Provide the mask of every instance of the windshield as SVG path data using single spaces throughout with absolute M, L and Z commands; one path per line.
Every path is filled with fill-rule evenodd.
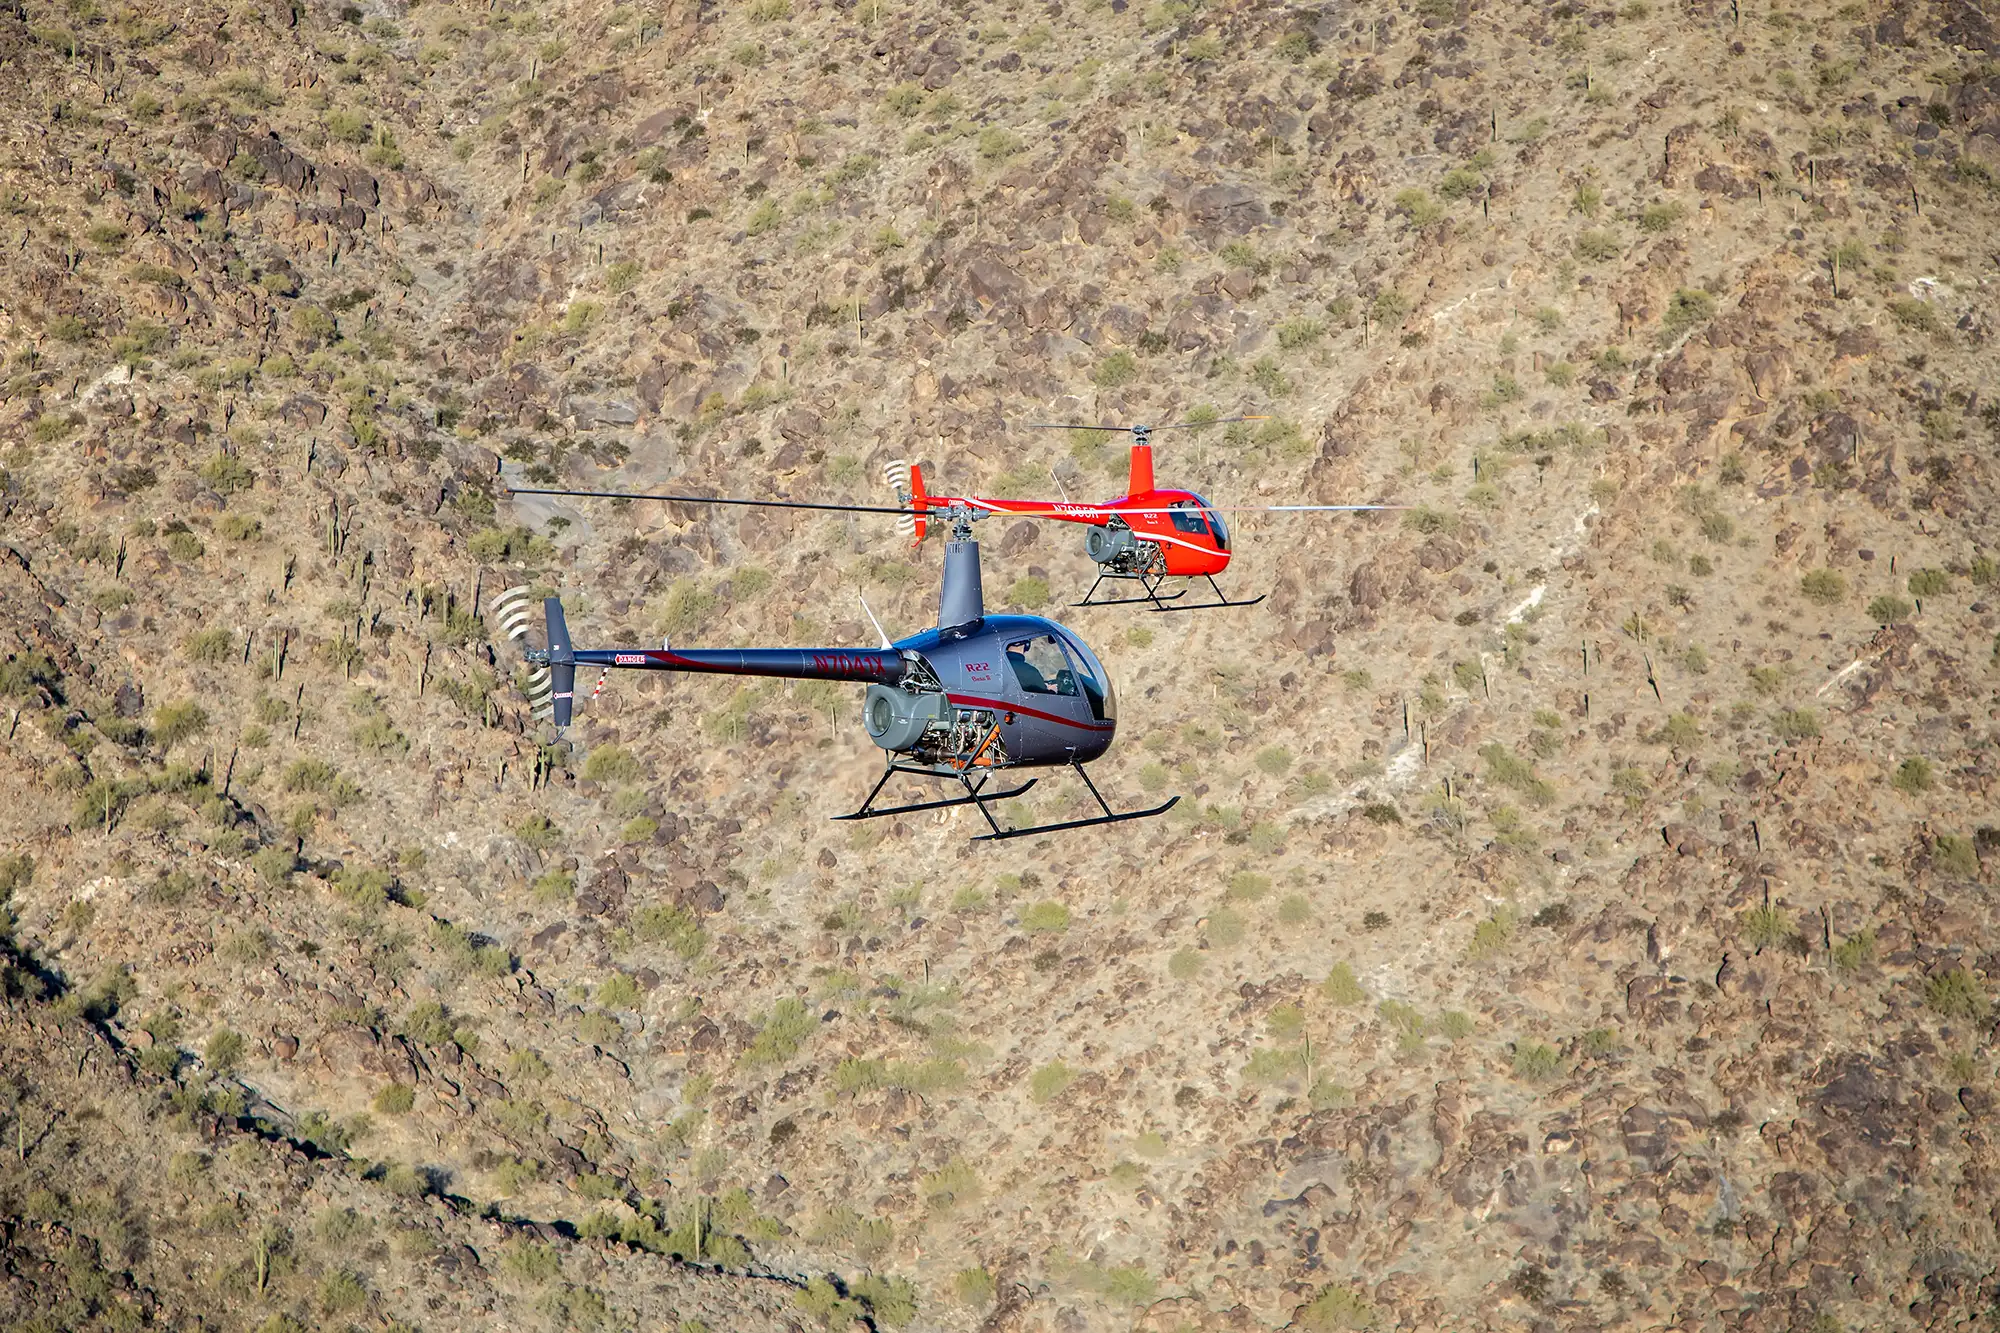
M 1095 717 L 1100 720 L 1111 721 L 1116 718 L 1115 695 L 1107 673 L 1091 651 L 1077 639 L 1066 637 L 1065 642 Z
M 1194 499 L 1205 511 L 1217 545 L 1220 550 L 1226 552 L 1230 550 L 1228 530 L 1220 512 L 1213 508 L 1207 500 L 1197 494 Z

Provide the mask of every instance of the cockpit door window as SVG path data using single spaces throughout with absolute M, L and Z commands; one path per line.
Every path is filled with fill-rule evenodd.
M 1074 696 L 1080 693 L 1077 675 L 1054 636 L 1044 634 L 1008 644 L 1005 651 L 1007 662 L 1022 690 L 1030 694 Z

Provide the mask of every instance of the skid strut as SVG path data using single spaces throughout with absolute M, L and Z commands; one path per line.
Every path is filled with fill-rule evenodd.
M 1265 600 L 1265 594 L 1252 599 L 1232 600 L 1224 594 L 1212 576 L 1203 575 L 1214 593 L 1216 601 L 1181 605 L 1173 604 L 1186 594 L 1186 588 L 1162 595 L 1160 589 L 1169 575 L 1101 573 L 1083 600 L 1070 605 L 1077 607 L 1149 604 L 1154 611 L 1182 611 L 1253 606 Z M 1092 600 L 1097 589 L 1107 578 L 1138 581 L 1146 594 L 1139 597 Z
M 992 831 L 973 840 L 1004 840 L 1025 836 L 1132 821 L 1162 815 L 1178 804 L 1178 795 L 1151 809 L 1114 813 L 1081 764 L 1070 764 L 1105 813 L 1097 816 L 1013 829 L 1002 828 L 988 804 L 1018 796 L 1035 786 L 1038 779 L 1031 778 L 1017 786 L 989 793 L 985 790 L 993 775 L 992 769 L 974 775 L 964 769 L 949 768 L 942 770 L 891 763 L 856 812 L 833 817 L 843 821 L 860 820 L 969 805 L 977 807 Z M 965 791 L 962 795 L 886 808 L 875 808 L 873 803 L 889 780 L 897 774 L 941 780 L 957 779 Z
M 927 768 L 919 768 L 891 763 L 886 769 L 859 809 L 852 813 L 833 817 L 838 820 L 858 820 L 897 815 L 1011 798 L 1023 794 L 1035 785 L 1038 780 L 1033 778 L 1013 788 L 989 793 L 982 791 L 991 777 L 991 772 L 981 774 L 976 783 L 962 773 L 939 773 Z M 873 808 L 873 802 L 891 777 L 899 773 L 924 778 L 947 778 L 955 776 L 966 786 L 967 795 L 882 809 Z

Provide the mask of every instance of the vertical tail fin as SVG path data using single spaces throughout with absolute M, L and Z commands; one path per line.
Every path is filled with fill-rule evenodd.
M 572 722 L 576 672 L 573 647 L 560 601 L 556 596 L 545 599 L 545 616 L 549 647 L 552 688 L 553 723 L 559 730 Z
M 1127 496 L 1137 496 L 1152 491 L 1154 486 L 1152 451 L 1149 436 L 1140 434 L 1131 449 L 1129 478 Z
M 884 466 L 884 477 L 900 503 L 910 506 L 912 513 L 898 517 L 898 530 L 912 539 L 912 545 L 920 545 L 927 534 L 928 521 L 927 517 L 928 503 L 920 468 L 902 459 L 888 461 Z
M 928 500 L 920 465 L 912 464 L 910 468 L 911 503 L 915 511 L 911 524 L 912 545 L 920 545 L 927 535 L 928 522 L 927 518 Z

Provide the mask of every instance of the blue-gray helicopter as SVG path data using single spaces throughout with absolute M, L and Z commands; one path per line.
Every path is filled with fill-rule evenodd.
M 531 603 L 525 588 L 511 588 L 494 599 L 493 608 L 507 634 L 522 644 L 529 668 L 528 693 L 535 712 L 560 732 L 572 722 L 578 667 L 850 681 L 867 685 L 862 717 L 869 738 L 885 752 L 886 769 L 858 810 L 837 819 L 867 819 L 972 804 L 992 829 L 978 840 L 1006 839 L 1157 817 L 1174 807 L 1178 795 L 1153 808 L 1114 813 L 1084 767 L 1108 751 L 1117 728 L 1115 692 L 1102 663 L 1075 632 L 1043 616 L 987 614 L 984 609 L 979 549 L 970 529 L 983 512 L 960 504 L 942 511 L 951 526 L 943 567 L 936 626 L 893 643 L 882 632 L 879 648 L 580 648 L 573 644 L 559 598 L 545 599 L 546 648 L 526 647 Z M 991 791 L 986 787 L 1001 770 L 1055 767 L 1073 769 L 1101 808 L 1102 815 L 1017 828 L 1002 828 L 991 804 L 1026 793 L 1038 779 Z M 946 782 L 962 789 L 957 796 L 884 808 L 874 802 L 897 774 Z M 710 497 L 674 496 L 678 501 L 905 514 L 906 509 L 775 501 L 719 501 Z

